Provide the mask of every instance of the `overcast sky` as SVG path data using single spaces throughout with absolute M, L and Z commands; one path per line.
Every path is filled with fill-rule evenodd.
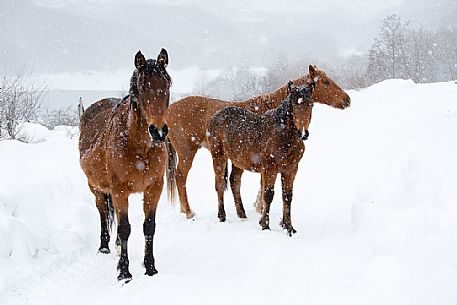
M 68 70 L 101 70 L 122 68 L 131 64 L 131 56 L 138 48 L 154 53 L 162 47 L 168 48 L 176 68 L 188 66 L 199 66 L 205 68 L 216 68 L 220 66 L 265 66 L 280 54 L 292 59 L 307 59 L 325 62 L 338 61 L 338 56 L 366 53 L 378 32 L 382 19 L 395 12 L 405 20 L 410 20 L 413 27 L 436 28 L 457 26 L 457 0 L 325 0 L 282 0 L 238 0 L 226 1 L 204 0 L 101 0 L 84 1 L 64 0 L 0 0 L 0 33 L 3 38 L 0 42 L 0 65 L 34 65 L 34 69 L 60 72 Z

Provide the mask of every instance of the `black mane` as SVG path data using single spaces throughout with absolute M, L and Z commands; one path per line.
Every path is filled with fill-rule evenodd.
M 299 92 L 293 92 L 289 93 L 285 100 L 281 104 L 275 111 L 276 124 L 284 131 L 281 134 L 281 149 L 285 151 L 289 148 L 290 144 L 286 142 L 285 132 L 290 132 L 297 135 L 299 137 L 301 137 L 301 131 L 298 130 L 293 121 L 292 96 L 292 94 L 297 94 L 299 99 L 301 97 L 305 100 L 310 100 L 313 88 L 313 84 L 293 88 L 292 90 L 296 90 Z
M 172 80 L 165 68 L 162 67 L 158 65 L 156 65 L 156 60 L 152 59 L 147 59 L 146 73 L 151 74 L 158 74 L 164 76 L 171 85 L 172 81 Z M 138 97 L 139 93 L 137 85 L 138 71 L 139 70 L 135 69 L 131 77 L 130 82 L 129 96 Z

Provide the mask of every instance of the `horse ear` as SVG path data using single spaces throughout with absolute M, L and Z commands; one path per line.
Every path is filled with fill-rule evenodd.
M 293 82 L 291 81 L 289 81 L 287 87 L 288 85 L 288 91 L 291 92 L 293 87 Z
M 309 72 L 310 76 L 314 78 L 316 74 L 315 67 L 313 65 L 309 65 Z
M 144 56 L 139 50 L 135 56 L 134 64 L 135 62 L 135 67 L 139 70 L 144 69 L 142 68 L 146 67 L 146 60 Z
M 168 55 L 167 51 L 163 48 L 162 47 L 161 51 L 158 56 L 157 59 L 158 64 L 165 68 L 168 64 Z

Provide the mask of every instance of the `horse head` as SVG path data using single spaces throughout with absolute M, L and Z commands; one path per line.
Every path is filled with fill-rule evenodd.
M 337 83 L 327 76 L 325 72 L 319 69 L 312 65 L 309 65 L 309 73 L 306 77 L 308 84 L 311 80 L 315 82 L 315 89 L 312 96 L 313 101 L 319 103 L 326 104 L 335 108 L 342 109 L 348 108 L 351 104 L 351 100 L 348 94 L 336 84 Z
M 309 83 L 301 86 L 295 86 L 292 81 L 289 81 L 288 88 L 291 104 L 294 123 L 296 127 L 299 131 L 302 139 L 305 140 L 308 138 L 309 134 L 308 130 L 310 125 L 312 114 L 313 103 L 312 96 L 315 89 L 315 84 L 314 79 L 311 79 Z
M 148 129 L 151 136 L 154 140 L 164 141 L 169 129 L 165 123 L 166 110 L 169 104 L 170 94 L 171 78 L 165 69 L 168 64 L 168 52 L 163 48 L 155 61 L 151 59 L 146 60 L 143 54 L 139 50 L 135 57 L 134 61 L 136 69 L 131 84 L 131 91 L 135 96 L 138 109 L 148 125 Z

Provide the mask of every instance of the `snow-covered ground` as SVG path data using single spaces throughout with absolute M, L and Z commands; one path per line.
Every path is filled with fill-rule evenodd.
M 99 216 L 78 162 L 77 137 L 69 138 L 72 132 L 62 127 L 48 133 L 44 142 L 29 144 L 12 141 L 0 141 L 0 304 L 155 304 L 346 304 L 350 305 L 385 304 L 394 305 L 457 304 L 457 85 L 453 83 L 415 84 L 410 81 L 389 80 L 360 91 L 350 91 L 353 103 L 351 108 L 341 111 L 322 105 L 315 106 L 310 135 L 295 184 L 292 217 L 297 234 L 290 238 L 278 227 L 282 206 L 278 182 L 272 208 L 271 231 L 261 231 L 252 203 L 257 193 L 259 177 L 253 173 L 243 176 L 242 193 L 248 217 L 247 222 L 237 219 L 231 195 L 226 193 L 227 223 L 218 223 L 216 197 L 209 151 L 202 150 L 198 153 L 189 177 L 188 189 L 191 206 L 197 214 L 195 221 L 187 221 L 178 212 L 178 207 L 169 205 L 164 192 L 159 205 L 155 243 L 155 255 L 159 274 L 151 278 L 144 275 L 142 266 L 143 246 L 141 196 L 131 196 L 130 221 L 133 229 L 129 241 L 130 264 L 133 281 L 123 286 L 116 282 L 116 254 L 97 255 L 99 240 Z

